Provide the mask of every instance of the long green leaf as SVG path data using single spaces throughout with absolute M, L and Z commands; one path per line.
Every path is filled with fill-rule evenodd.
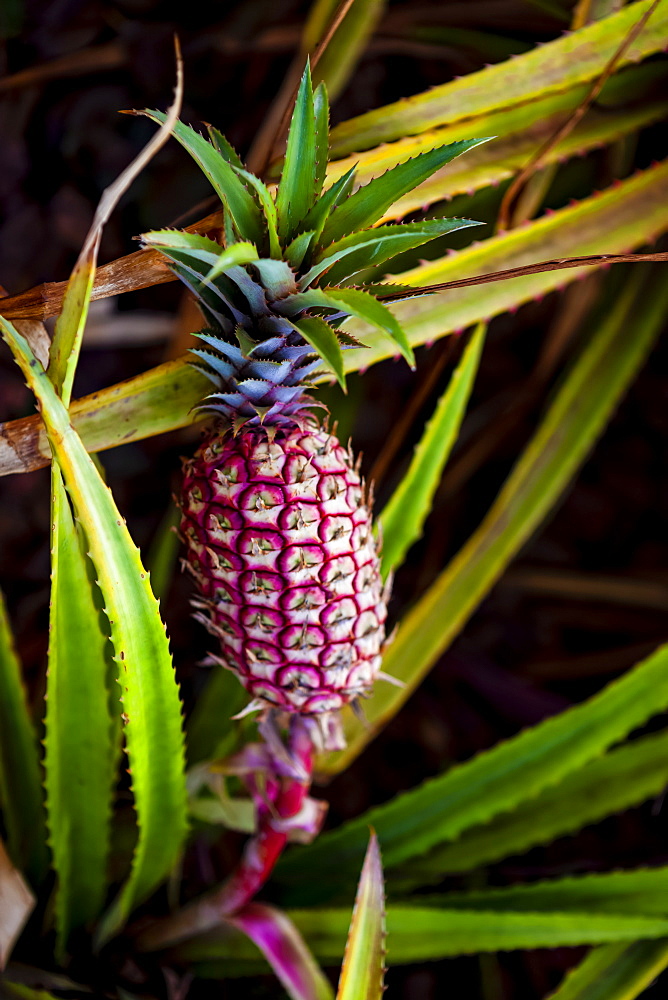
M 312 207 L 319 192 L 316 188 L 316 141 L 315 120 L 310 68 L 307 62 L 301 81 L 290 125 L 282 174 L 278 187 L 276 202 L 279 238 L 285 246 L 297 234 L 299 225 Z
M 380 219 L 392 204 L 453 159 L 487 140 L 486 138 L 474 138 L 457 142 L 424 152 L 413 158 L 400 163 L 381 176 L 373 179 L 366 185 L 358 190 L 334 210 L 324 227 L 319 244 L 324 247 L 350 234 L 371 226 Z
M 527 539 L 557 502 L 572 479 L 649 352 L 662 327 L 668 307 L 668 284 L 654 279 L 657 272 L 632 271 L 620 297 L 572 367 L 535 434 L 479 528 L 404 619 L 395 642 L 387 650 L 383 668 L 406 683 L 404 690 L 379 686 L 364 708 L 371 724 L 366 728 L 352 722 L 348 728 L 350 742 L 347 750 L 334 757 L 330 756 L 325 766 L 332 771 L 348 765 L 374 734 L 392 717 L 442 653 Z
M 337 992 L 337 1000 L 380 1000 L 384 990 L 383 982 L 384 978 L 385 906 L 382 864 L 376 835 L 372 830 L 360 878 L 352 920 L 348 934 L 346 949 Z
M 58 953 L 62 954 L 71 930 L 91 922 L 100 913 L 106 897 L 112 794 L 116 757 L 112 734 L 107 682 L 106 635 L 102 632 L 82 540 L 75 524 L 59 470 L 55 465 L 52 471 L 52 580 L 46 713 L 45 766 L 49 836 L 57 879 L 55 914 Z
M 608 873 L 598 873 L 540 881 L 536 883 L 466 892 L 449 893 L 436 896 L 420 896 L 420 904 L 443 909 L 507 910 L 529 912 L 580 910 L 598 913 L 631 913 L 638 916 L 668 916 L 668 867 L 658 867 Z
M 519 105 L 545 95 L 565 90 L 598 77 L 630 31 L 651 5 L 652 0 L 639 0 L 611 16 L 508 60 L 347 121 L 333 129 L 330 138 L 332 156 L 337 157 L 445 124 L 471 118 L 494 109 Z M 664 49 L 668 40 L 668 11 L 665 4 L 660 4 L 640 34 L 622 56 L 620 66 L 631 64 Z
M 392 889 L 403 892 L 416 886 L 438 883 L 449 873 L 467 871 L 508 856 L 518 855 L 534 846 L 549 843 L 559 837 L 575 833 L 583 827 L 634 806 L 662 792 L 668 784 L 668 733 L 641 738 L 614 750 L 568 775 L 556 785 L 545 789 L 529 800 L 521 803 L 511 811 L 497 815 L 487 823 L 470 827 L 454 842 L 441 845 L 423 858 L 410 862 L 387 876 Z
M 109 492 L 69 420 L 69 416 L 47 376 L 31 352 L 28 343 L 8 321 L 0 320 L 3 335 L 39 403 L 49 440 L 62 472 L 77 515 L 84 529 L 109 619 L 122 692 L 126 743 L 132 774 L 132 784 L 139 825 L 139 838 L 130 877 L 106 917 L 100 933 L 100 941 L 112 936 L 121 926 L 134 905 L 148 896 L 167 875 L 179 854 L 186 832 L 186 798 L 181 708 L 164 626 L 137 550 Z
M 199 165 L 219 197 L 228 210 L 242 239 L 261 247 L 264 237 L 264 230 L 260 209 L 234 168 L 214 146 L 195 130 L 181 122 L 177 122 L 173 130 L 175 137 Z M 141 113 L 161 124 L 165 119 L 164 113 L 152 110 L 146 110 Z
M 668 161 L 632 177 L 598 195 L 544 217 L 507 234 L 493 238 L 401 276 L 400 282 L 415 284 L 454 280 L 548 259 L 593 253 L 623 252 L 651 241 L 668 228 Z M 89 450 L 96 451 L 184 426 L 193 420 L 193 409 L 208 389 L 207 380 L 182 360 L 168 363 L 74 403 L 72 409 L 74 422 Z M 413 347 L 482 321 L 574 281 L 589 269 L 575 268 L 567 270 L 549 271 L 479 286 L 456 288 L 418 300 L 396 303 L 392 308 Z M 39 418 L 25 418 L 5 425 L 0 436 L 0 474 L 27 471 L 49 462 L 50 452 Z M 345 351 L 345 371 L 367 367 L 393 354 L 386 340 L 362 350 Z M 362 340 L 369 327 L 354 322 L 349 331 Z
M 419 855 L 520 805 L 547 788 L 554 787 L 568 775 L 582 767 L 656 713 L 668 707 L 668 646 L 663 647 L 628 673 L 585 702 L 539 724 L 410 791 L 321 836 L 316 843 L 286 856 L 276 870 L 278 879 L 305 884 L 308 900 L 326 898 L 348 880 L 364 847 L 366 828 L 371 824 L 377 830 L 388 869 Z M 314 871 L 318 871 L 317 885 L 312 887 Z M 461 849 L 466 857 L 467 843 Z
M 390 904 L 387 909 L 388 963 L 392 965 L 429 961 L 458 955 L 532 948 L 570 946 L 614 942 L 631 942 L 642 939 L 665 938 L 668 925 L 666 918 L 616 914 L 597 914 L 584 911 L 532 913 L 450 910 Z M 338 961 L 345 942 L 349 919 L 349 909 L 288 909 L 287 915 L 301 933 L 316 957 L 324 964 L 334 964 Z M 179 959 L 197 964 L 227 959 L 251 959 L 257 956 L 249 944 L 237 937 L 210 934 L 200 939 L 195 938 L 175 949 Z
M 475 221 L 464 219 L 438 219 L 400 225 L 389 225 L 353 234 L 328 247 L 318 255 L 319 259 L 300 280 L 300 288 L 304 289 L 324 274 L 328 284 L 336 284 L 369 267 L 381 265 L 398 254 L 418 247 L 442 235 L 479 224 Z
M 609 944 L 593 949 L 589 954 L 574 970 L 570 972 L 555 993 L 551 994 L 550 1000 L 635 1000 L 668 965 L 668 939 L 641 940 L 628 944 Z
M 383 542 L 382 559 L 382 572 L 385 577 L 401 564 L 410 546 L 420 537 L 445 465 L 460 428 L 478 367 L 486 332 L 486 324 L 479 324 L 472 337 L 416 448 L 408 470 L 382 511 L 379 519 Z
M 46 838 L 37 735 L 32 723 L 19 660 L 15 650 L 12 633 L 3 595 L 0 590 L 0 805 L 7 837 L 9 852 L 15 864 L 27 873 L 33 884 L 39 884 L 45 874 L 47 863 Z

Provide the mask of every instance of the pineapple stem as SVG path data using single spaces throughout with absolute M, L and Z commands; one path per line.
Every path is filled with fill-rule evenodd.
M 291 718 L 287 745 L 277 748 L 274 740 L 268 740 L 265 745 L 273 765 L 267 774 L 256 772 L 246 777 L 246 783 L 256 803 L 258 816 L 256 833 L 247 843 L 237 867 L 221 886 L 204 894 L 169 917 L 156 921 L 138 935 L 137 944 L 141 950 L 151 951 L 169 947 L 198 934 L 214 929 L 253 900 L 270 876 L 290 837 L 291 829 L 304 827 L 299 818 L 309 807 L 308 795 L 312 778 L 314 751 L 310 727 L 299 715 Z M 309 833 L 316 834 L 324 814 L 317 811 L 308 824 Z

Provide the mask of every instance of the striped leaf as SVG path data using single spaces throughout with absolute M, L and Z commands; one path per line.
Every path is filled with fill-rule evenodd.
M 547 259 L 594 253 L 622 252 L 651 241 L 668 228 L 668 162 L 634 176 L 600 194 L 546 216 L 508 234 L 491 238 L 442 260 L 425 265 L 401 276 L 401 283 L 422 284 L 461 279 Z M 100 450 L 184 426 L 192 421 L 194 408 L 206 390 L 206 379 L 180 358 L 72 404 L 73 421 L 90 451 Z M 392 308 L 413 348 L 523 304 L 579 278 L 585 271 L 584 267 L 560 271 L 549 271 L 478 286 L 456 288 L 423 298 L 394 304 Z M 0 474 L 27 471 L 48 463 L 50 451 L 38 417 L 3 424 L 0 440 Z M 345 351 L 345 371 L 355 371 L 393 355 L 389 343 L 380 341 L 362 350 Z M 352 320 L 350 332 L 362 340 L 367 326 Z
M 248 190 L 232 164 L 205 138 L 189 126 L 178 121 L 173 128 L 174 135 L 181 144 L 190 154 L 207 177 L 218 196 L 228 210 L 241 239 L 249 241 L 259 247 L 263 244 L 265 230 L 263 225 L 261 212 L 252 195 Z M 142 113 L 154 121 L 161 123 L 166 119 L 162 112 L 147 109 Z

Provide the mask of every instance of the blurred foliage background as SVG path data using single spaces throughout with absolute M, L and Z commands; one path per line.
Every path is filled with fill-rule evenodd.
M 666 504 L 666 349 L 664 341 L 631 389 L 596 450 L 553 518 L 524 550 L 405 709 L 357 762 L 327 788 L 332 826 L 586 696 L 655 648 L 666 635 L 668 542 L 661 526 Z M 173 85 L 173 32 L 180 36 L 185 61 L 185 120 L 212 122 L 244 153 L 248 150 L 298 46 L 308 4 L 286 0 L 231 0 L 203 5 L 148 0 L 112 4 L 93 0 L 5 0 L 0 9 L 0 281 L 11 295 L 42 281 L 65 280 L 78 254 L 100 194 L 145 142 L 153 127 L 145 120 L 116 114 L 119 108 L 166 107 Z M 468 417 L 438 493 L 426 535 L 397 579 L 394 612 L 428 585 L 477 524 L 531 433 L 560 366 L 620 279 L 616 272 L 598 273 L 493 322 Z M 380 8 L 378 29 L 332 109 L 335 123 L 555 38 L 590 11 L 559 0 L 474 0 L 425 4 L 403 1 Z M 417 374 L 391 360 L 350 379 L 349 396 L 323 390 L 344 436 L 352 434 L 381 500 L 389 495 L 461 351 L 458 337 L 419 350 Z M 0 482 L 0 578 L 35 695 L 42 684 L 48 617 L 48 469 Z M 175 283 L 94 304 L 74 393 L 91 393 L 178 354 L 194 319 Z M 493 884 L 668 861 L 667 823 L 661 799 L 489 869 Z M 445 995 L 514 1000 L 547 994 L 581 955 L 574 949 L 474 957 L 390 971 L 390 996 L 431 1000 Z M 169 143 L 137 181 L 104 231 L 100 262 L 132 252 L 134 235 L 150 228 L 189 223 L 208 211 L 209 188 L 177 143 Z M 119 504 L 140 547 L 149 548 L 168 510 L 182 455 L 198 433 L 186 430 L 107 452 L 102 458 Z M 567 163 L 546 185 L 545 205 L 557 207 L 667 154 L 665 122 Z M 176 573 L 163 607 L 188 705 L 203 687 L 207 672 L 197 666 L 206 649 L 206 637 L 189 616 L 189 584 Z M 0 421 L 33 413 L 33 402 L 7 352 L 0 353 Z M 272 996 L 277 988 L 268 979 L 215 985 L 216 996 Z M 467 202 L 464 214 L 492 222 L 502 193 L 489 187 Z M 222 876 L 229 864 L 222 848 L 211 869 L 187 873 L 196 888 Z M 616 0 L 591 0 L 591 7 L 616 10 Z

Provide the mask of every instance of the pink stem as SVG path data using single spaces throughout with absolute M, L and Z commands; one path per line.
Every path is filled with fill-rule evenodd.
M 291 727 L 286 759 L 294 762 L 302 776 L 298 778 L 286 773 L 285 761 L 276 760 L 276 776 L 270 776 L 262 798 L 254 778 L 247 782 L 258 805 L 258 830 L 248 842 L 236 869 L 222 886 L 205 894 L 163 920 L 156 921 L 138 936 L 137 943 L 142 950 L 155 950 L 173 945 L 182 940 L 218 927 L 224 918 L 237 912 L 252 900 L 268 879 L 288 840 L 288 821 L 300 812 L 310 790 L 314 753 L 313 746 L 307 726 L 298 718 L 293 718 Z
M 238 911 L 255 897 L 270 876 L 288 840 L 288 833 L 280 821 L 296 816 L 301 810 L 310 788 L 313 763 L 313 746 L 306 729 L 297 725 L 292 732 L 289 748 L 290 754 L 307 776 L 306 780 L 298 780 L 292 777 L 281 777 L 275 800 L 269 804 L 265 801 L 258 807 L 258 831 L 247 844 L 239 864 L 226 883 L 215 893 L 216 905 L 219 915 L 224 916 Z

